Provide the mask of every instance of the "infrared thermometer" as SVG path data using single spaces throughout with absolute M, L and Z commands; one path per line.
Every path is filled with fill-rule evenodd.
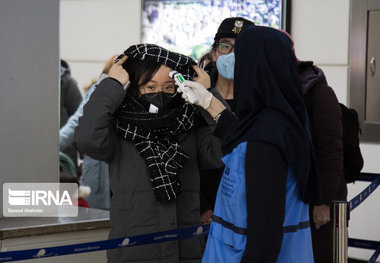
M 185 93 L 190 103 L 194 104 L 199 102 L 199 100 L 193 90 L 189 87 L 185 85 L 184 84 L 184 80 L 185 80 L 182 74 L 176 71 L 171 71 L 169 74 L 170 77 L 175 80 L 176 85 L 180 87 L 183 92 L 184 93 Z

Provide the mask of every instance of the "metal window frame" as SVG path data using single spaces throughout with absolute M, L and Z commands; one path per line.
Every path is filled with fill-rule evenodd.
M 358 113 L 360 123 L 362 132 L 361 139 L 362 142 L 369 142 L 380 143 L 380 122 L 367 121 L 365 117 L 366 111 L 366 84 L 367 62 L 367 50 L 368 28 L 368 19 L 370 11 L 380 11 L 380 0 L 350 0 L 350 25 L 349 48 L 349 87 L 348 98 L 349 106 L 355 109 Z

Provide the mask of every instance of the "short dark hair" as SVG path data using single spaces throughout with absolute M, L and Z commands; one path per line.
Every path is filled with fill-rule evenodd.
M 130 85 L 129 90 L 137 97 L 139 93 L 139 87 L 149 82 L 153 77 L 162 65 L 162 64 L 156 62 L 144 60 L 137 59 L 130 56 L 123 64 L 123 68 L 128 72 L 130 81 Z

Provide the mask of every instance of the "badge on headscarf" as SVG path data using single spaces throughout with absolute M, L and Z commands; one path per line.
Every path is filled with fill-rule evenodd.
M 241 29 L 242 30 L 244 23 L 244 21 L 242 20 L 235 20 L 234 24 L 234 28 L 231 30 L 236 34 L 240 33 Z

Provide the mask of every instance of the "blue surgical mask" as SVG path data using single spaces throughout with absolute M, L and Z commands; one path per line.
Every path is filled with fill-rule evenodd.
M 234 72 L 235 56 L 233 52 L 219 56 L 216 62 L 217 69 L 221 76 L 227 79 L 232 80 L 233 80 L 234 76 Z

